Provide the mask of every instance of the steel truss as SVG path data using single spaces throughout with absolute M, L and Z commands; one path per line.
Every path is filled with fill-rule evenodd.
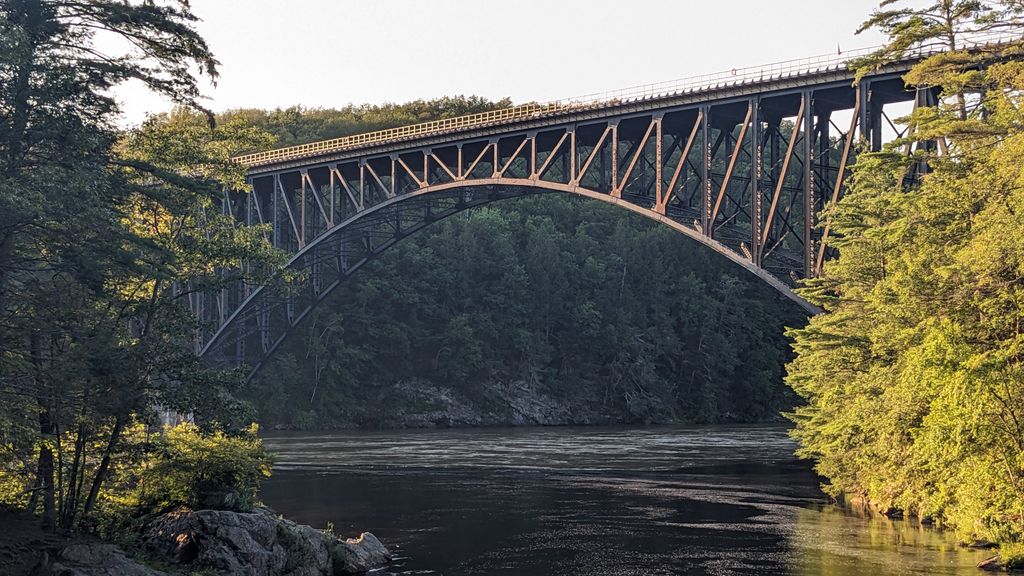
M 521 121 L 481 133 L 454 134 L 436 141 L 403 143 L 284 165 L 255 168 L 250 173 L 251 193 L 226 193 L 222 209 L 243 225 L 270 224 L 272 244 L 294 255 L 288 267 L 300 273 L 301 281 L 258 288 L 248 285 L 191 298 L 192 309 L 206 325 L 197 339 L 197 352 L 216 365 L 249 365 L 253 375 L 305 316 L 353 272 L 401 239 L 446 216 L 496 200 L 544 192 L 571 193 L 616 204 L 666 224 L 737 263 L 810 311 L 814 309 L 790 289 L 799 280 L 816 276 L 834 251 L 829 247 L 831 223 L 819 221 L 842 196 L 846 174 L 858 150 L 877 150 L 897 126 L 888 127 L 885 106 L 900 102 L 924 103 L 935 96 L 907 91 L 898 73 L 889 71 L 851 85 L 848 78 L 746 90 L 741 95 L 715 94 L 685 102 L 653 102 L 581 117 Z

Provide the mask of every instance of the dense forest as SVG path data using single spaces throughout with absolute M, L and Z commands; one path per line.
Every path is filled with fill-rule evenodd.
M 294 427 L 405 426 L 519 423 L 533 424 L 757 421 L 777 418 L 780 409 L 792 407 L 793 396 L 781 383 L 788 347 L 782 328 L 804 323 L 801 309 L 738 267 L 674 231 L 614 207 L 570 196 L 542 195 L 504 201 L 449 218 L 395 246 L 337 290 L 262 372 L 245 396 L 253 400 L 265 425 Z
M 795 397 L 782 383 L 782 367 L 789 353 L 783 327 L 803 325 L 803 311 L 736 266 L 673 231 L 623 210 L 574 197 L 551 194 L 500 202 L 449 218 L 397 245 L 341 287 L 313 314 L 241 395 L 254 403 L 261 423 L 274 427 L 318 428 L 455 425 L 760 421 L 777 419 L 781 410 L 792 408 Z M 227 112 L 221 121 L 246 121 L 292 144 L 507 106 L 475 97 L 454 97 L 396 105 Z
M 792 415 L 801 456 L 814 460 L 830 494 L 864 502 L 889 515 L 910 515 L 958 530 L 963 539 L 1003 542 L 1002 555 L 1008 563 L 1024 564 L 1020 543 L 1024 535 L 1024 288 L 1024 112 L 1024 64 L 1021 60 L 1024 7 L 1018 2 L 940 1 L 925 6 L 909 2 L 887 2 L 864 26 L 879 28 L 891 37 L 888 47 L 861 64 L 868 70 L 916 43 L 937 43 L 947 49 L 917 64 L 905 78 L 909 85 L 942 91 L 939 106 L 918 108 L 908 120 L 912 132 L 877 153 L 859 155 L 850 190 L 832 215 L 840 257 L 826 265 L 822 277 L 807 284 L 801 293 L 827 310 L 793 335 L 797 357 L 789 366 L 787 382 L 808 402 Z M 1002 44 L 965 51 L 970 39 L 993 33 L 1003 33 Z M 907 155 L 907 146 L 917 139 L 936 143 Z

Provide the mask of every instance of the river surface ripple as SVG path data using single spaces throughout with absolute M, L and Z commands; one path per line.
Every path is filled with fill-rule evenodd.
M 340 535 L 372 530 L 399 558 L 377 574 L 545 576 L 550 575 L 622 576 L 659 575 L 788 575 L 829 576 L 978 575 L 975 565 L 986 554 L 957 548 L 952 536 L 908 522 L 854 516 L 828 504 L 808 466 L 792 457 L 794 446 L 781 426 L 713 426 L 705 427 L 537 428 L 270 434 L 265 441 L 276 454 L 275 475 L 264 484 L 261 497 L 268 506 L 296 521 L 323 528 L 330 521 Z

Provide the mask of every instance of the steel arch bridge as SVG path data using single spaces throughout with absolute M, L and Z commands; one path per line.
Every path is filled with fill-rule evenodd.
M 901 78 L 924 52 L 876 70 L 856 83 L 848 63 L 853 54 L 775 64 L 582 99 L 518 107 L 248 155 L 237 159 L 247 165 L 252 192 L 225 192 L 221 208 L 243 225 L 270 224 L 270 242 L 292 255 L 287 267 L 303 273 L 297 285 L 274 284 L 262 287 L 240 284 L 235 289 L 189 294 L 189 305 L 204 326 L 197 338 L 197 352 L 213 366 L 248 365 L 251 377 L 301 320 L 357 269 L 403 238 L 446 216 L 500 199 L 560 191 L 614 204 L 663 223 L 737 264 L 811 312 L 816 310 L 792 291 L 793 284 L 816 275 L 833 252 L 829 247 L 830 226 L 818 218 L 843 195 L 845 177 L 858 147 L 877 151 L 885 138 L 904 134 L 891 119 L 892 104 L 933 104 L 934 92 L 908 90 Z

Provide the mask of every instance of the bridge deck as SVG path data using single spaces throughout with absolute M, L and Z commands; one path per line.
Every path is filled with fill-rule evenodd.
M 236 162 L 255 168 L 322 156 L 426 137 L 461 133 L 487 127 L 502 126 L 528 120 L 548 119 L 577 113 L 620 108 L 644 102 L 658 103 L 684 96 L 716 95 L 724 89 L 742 87 L 758 87 L 785 82 L 839 74 L 852 80 L 854 72 L 850 64 L 877 51 L 878 46 L 843 52 L 754 66 L 653 84 L 641 85 L 614 91 L 543 103 L 533 103 L 469 115 L 398 127 L 244 155 L 235 158 Z M 891 71 L 907 70 L 914 63 L 928 56 L 942 51 L 942 47 L 926 46 L 913 51 L 902 60 L 891 65 Z M 1001 43 L 1002 38 L 986 38 L 978 41 L 978 45 Z

